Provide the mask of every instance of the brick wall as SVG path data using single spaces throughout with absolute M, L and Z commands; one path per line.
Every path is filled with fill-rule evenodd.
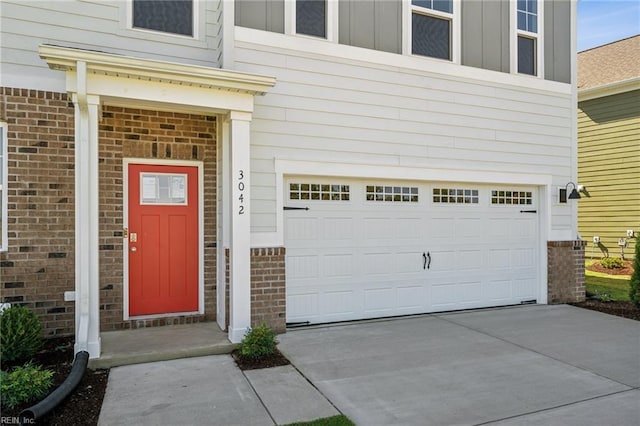
M 159 111 L 103 106 L 99 137 L 100 141 L 100 273 L 101 277 L 100 306 L 101 330 L 106 330 L 189 323 L 215 319 L 216 313 L 216 125 L 215 117 Z M 132 158 L 203 161 L 204 173 L 205 315 L 185 316 L 174 316 L 149 320 L 139 320 L 123 321 L 123 158 Z
M 8 196 L 8 229 L 9 251 L 0 254 L 0 276 L 2 301 L 23 305 L 37 313 L 42 320 L 45 336 L 68 335 L 74 333 L 74 302 L 64 302 L 64 291 L 73 291 L 75 287 L 74 175 L 74 108 L 65 94 L 13 88 L 0 88 L 0 119 L 7 121 L 9 181 L 7 186 Z
M 106 330 L 214 320 L 216 313 L 215 289 L 216 271 L 216 119 L 208 116 L 103 106 L 99 132 L 100 240 L 100 305 L 101 331 Z M 40 315 L 46 336 L 73 335 L 75 326 L 74 302 L 64 302 L 64 292 L 75 290 L 74 157 L 74 108 L 65 94 L 22 89 L 0 88 L 0 119 L 7 121 L 9 177 L 8 186 L 8 206 L 9 250 L 0 254 L 0 280 L 2 301 L 25 305 Z M 123 321 L 123 178 L 122 161 L 124 157 L 190 160 L 202 161 L 204 165 L 205 315 L 169 317 L 143 321 Z
M 286 329 L 286 298 L 285 275 L 285 257 L 286 251 L 284 247 L 258 248 L 251 249 L 251 312 L 252 326 L 256 326 L 264 322 L 272 328 L 276 333 L 284 333 Z M 229 324 L 229 250 L 225 249 L 226 269 L 226 323 Z
M 585 286 L 584 259 L 586 242 L 581 240 L 576 241 L 550 241 L 547 243 L 548 261 L 548 303 L 558 303 L 579 302 L 585 300 Z

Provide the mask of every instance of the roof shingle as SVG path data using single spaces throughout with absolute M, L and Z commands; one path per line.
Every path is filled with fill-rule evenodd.
M 634 36 L 584 51 L 578 53 L 577 57 L 578 77 L 578 89 L 582 90 L 601 86 L 638 77 L 640 77 L 640 35 Z

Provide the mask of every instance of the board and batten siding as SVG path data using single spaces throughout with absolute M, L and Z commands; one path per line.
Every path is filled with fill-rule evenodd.
M 284 0 L 235 0 L 235 25 L 266 31 L 274 32 L 284 34 Z
M 544 0 L 544 75 L 545 79 L 566 83 L 570 83 L 572 74 L 571 69 L 571 0 Z
M 402 10 L 401 3 L 387 0 L 341 0 L 339 4 L 339 40 L 341 44 L 395 53 L 402 54 Z
M 274 159 L 348 163 L 433 169 L 473 170 L 483 172 L 528 173 L 552 176 L 553 185 L 565 185 L 571 176 L 572 128 L 573 123 L 571 95 L 511 86 L 383 65 L 264 45 L 246 41 L 236 41 L 236 69 L 277 77 L 277 83 L 266 96 L 257 98 L 251 128 L 252 206 L 252 232 L 273 232 L 276 227 L 276 180 Z M 570 230 L 572 226 L 570 207 L 551 204 L 552 230 Z
M 509 30 L 510 14 L 509 2 L 489 1 L 462 2 L 462 19 L 461 64 L 469 66 L 503 72 L 510 72 L 510 34 Z
M 46 64 L 38 55 L 38 45 L 49 44 L 159 60 L 214 67 L 220 67 L 222 47 L 222 0 L 195 2 L 198 8 L 195 22 L 198 37 L 194 38 L 127 28 L 127 8 L 131 3 L 123 0 L 105 1 L 97 0 L 47 1 L 1 0 L 0 5 L 0 25 L 1 73 L 0 86 L 59 91 L 65 91 L 64 74 L 51 72 Z
M 640 90 L 578 102 L 578 183 L 585 186 L 590 196 L 581 198 L 578 205 L 579 230 L 583 239 L 588 243 L 586 255 L 600 257 L 606 255 L 606 249 L 611 257 L 620 257 L 620 250 L 617 240 L 626 236 L 626 230 L 633 229 L 636 235 L 640 234 L 640 101 Z M 627 258 L 632 259 L 636 240 L 631 239 L 625 251 Z M 593 236 L 600 236 L 601 247 L 593 244 Z
M 461 63 L 467 66 L 510 73 L 510 21 L 511 7 L 509 1 L 483 0 L 462 1 L 461 8 Z M 339 43 L 347 45 L 400 54 L 402 53 L 402 3 L 398 0 L 340 0 L 338 9 Z M 566 83 L 571 82 L 571 0 L 544 0 L 544 25 L 540 30 L 544 36 L 544 79 Z M 235 0 L 235 25 L 243 27 L 279 33 L 284 33 L 284 11 L 283 0 Z

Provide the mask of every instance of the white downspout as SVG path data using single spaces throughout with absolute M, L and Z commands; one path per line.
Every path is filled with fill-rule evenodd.
M 76 75 L 76 93 L 72 96 L 75 107 L 75 255 L 76 327 L 75 352 L 88 351 L 92 359 L 100 356 L 99 313 L 98 289 L 99 285 L 98 218 L 98 155 L 97 114 L 99 101 L 98 97 L 87 95 L 87 62 L 78 61 Z

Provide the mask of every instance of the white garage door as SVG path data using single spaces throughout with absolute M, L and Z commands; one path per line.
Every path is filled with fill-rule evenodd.
M 470 184 L 430 184 L 411 182 L 391 183 L 372 180 L 324 179 L 302 177 L 287 179 L 285 183 L 285 220 L 287 323 L 319 323 L 514 304 L 537 299 L 538 283 L 538 237 L 537 191 L 534 187 L 504 186 L 482 186 Z

